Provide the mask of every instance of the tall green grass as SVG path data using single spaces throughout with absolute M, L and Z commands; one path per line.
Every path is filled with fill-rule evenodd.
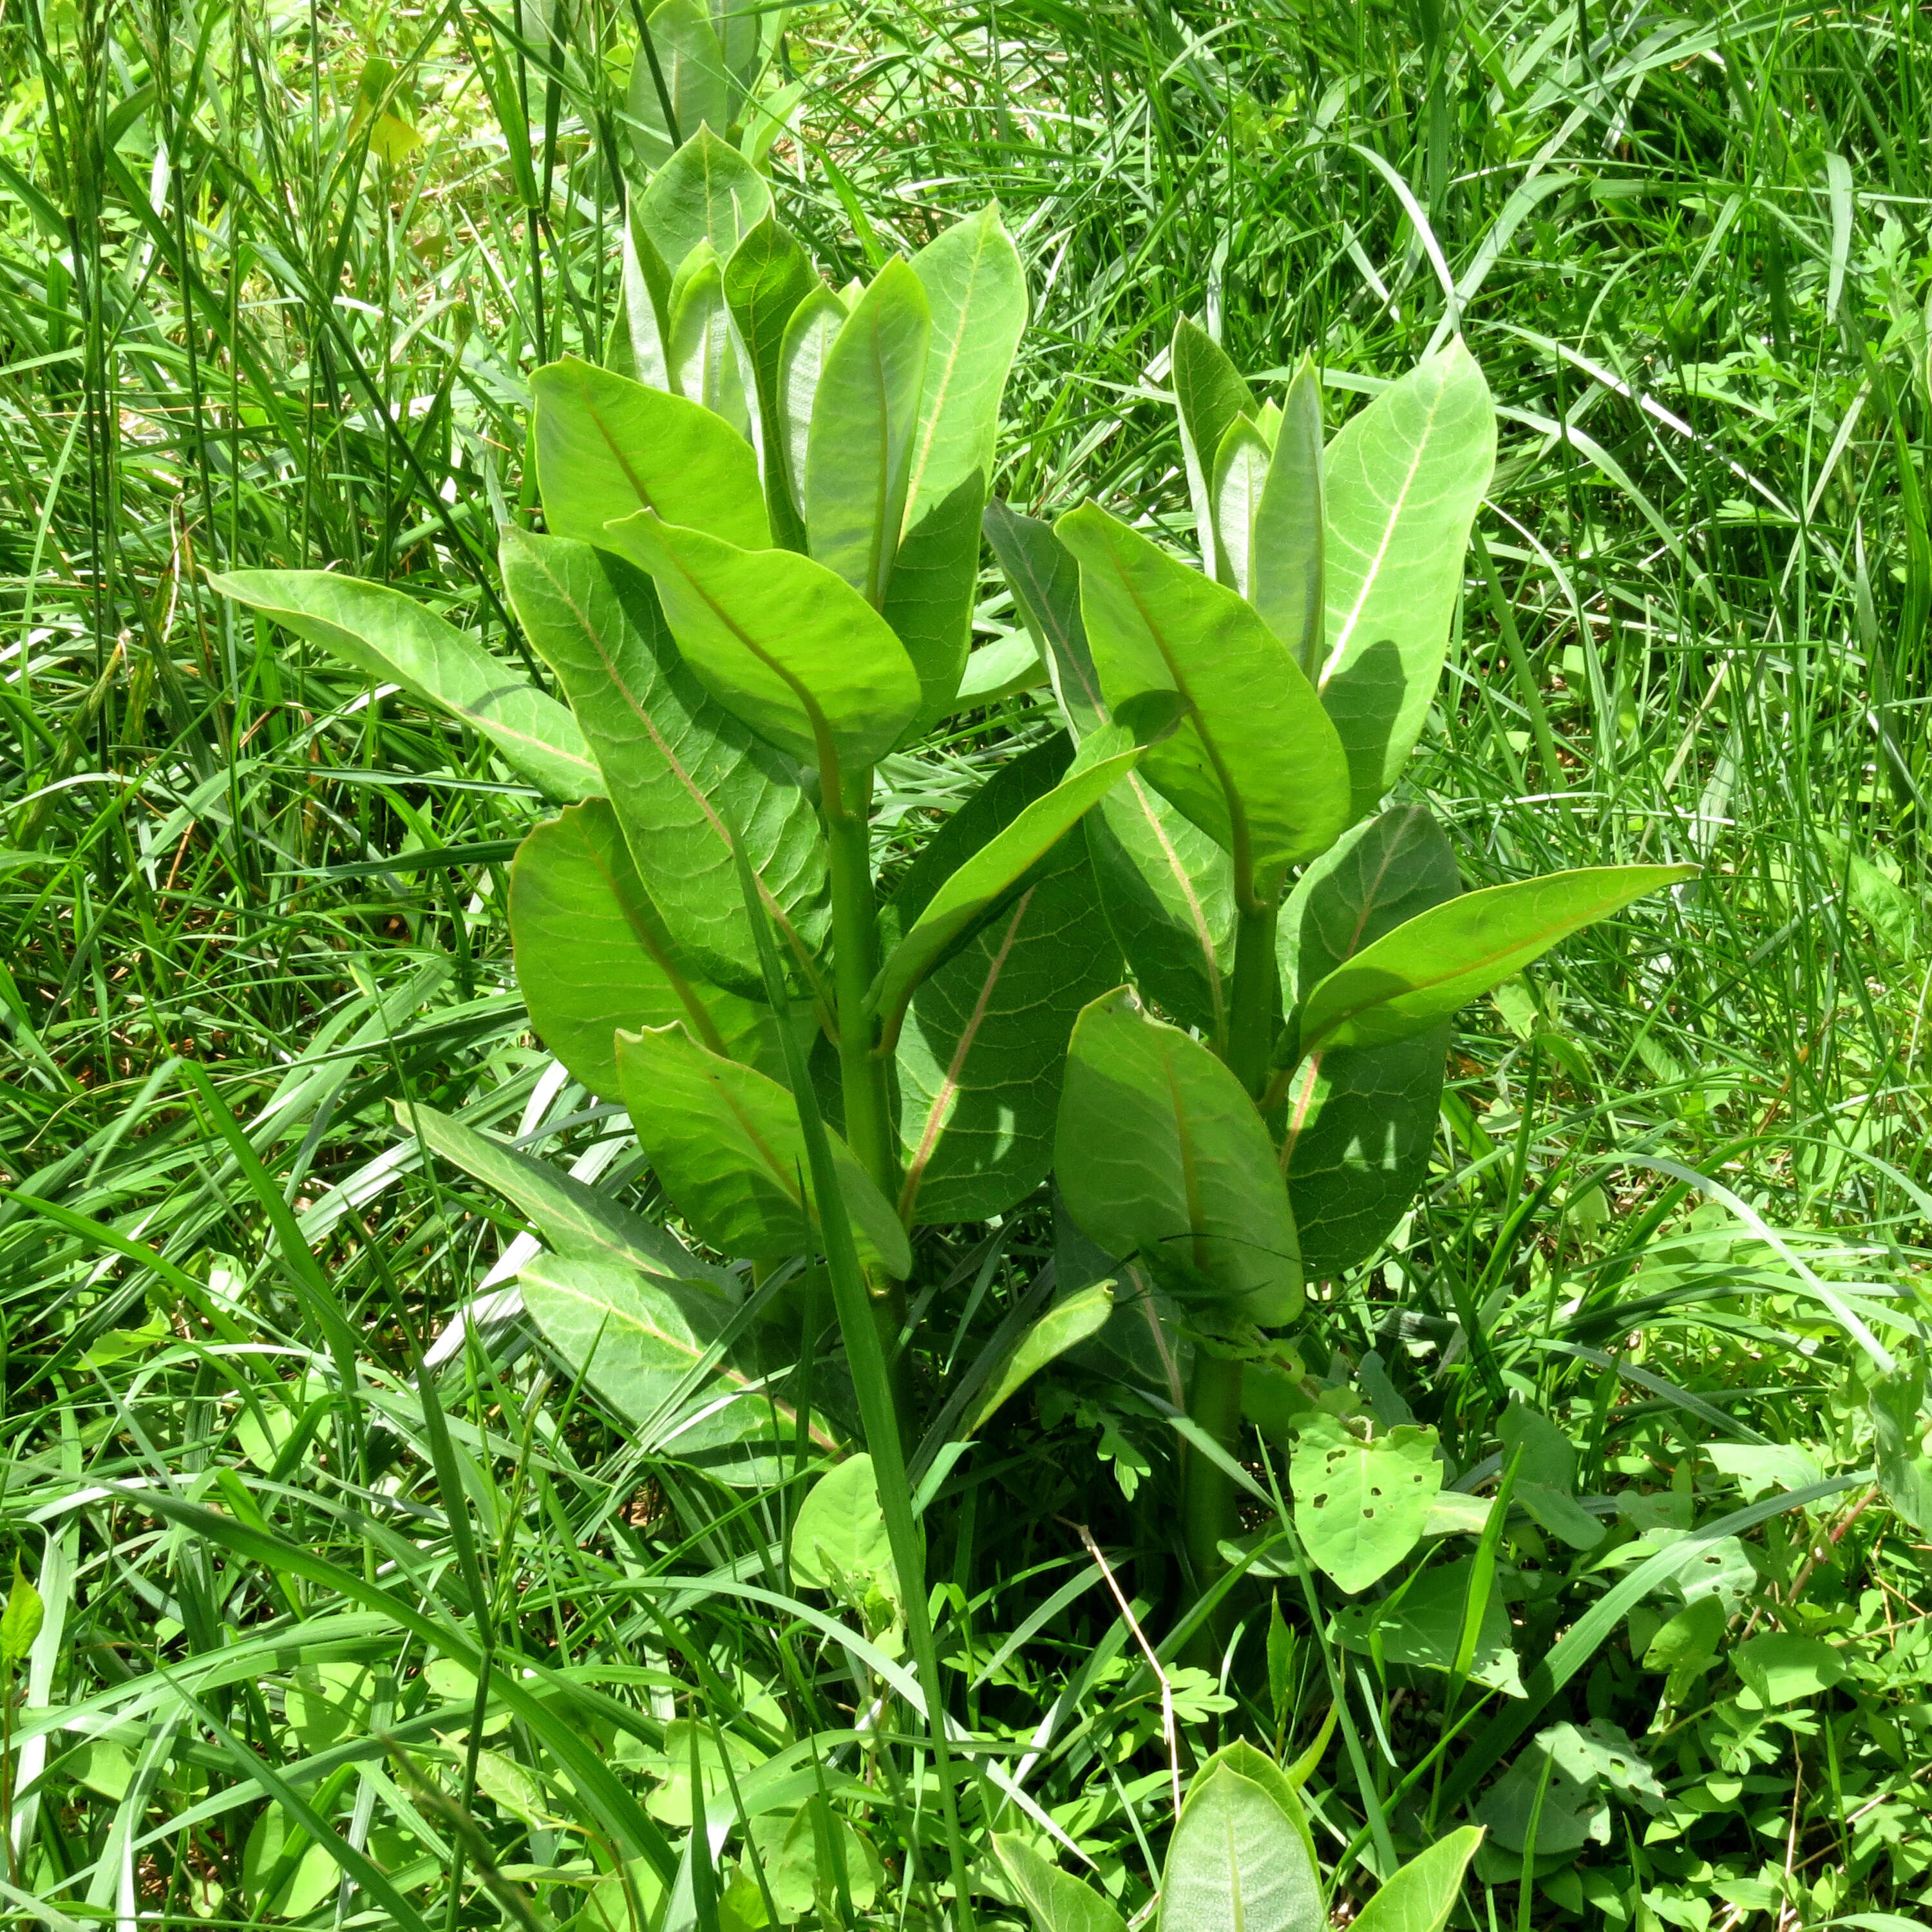
M 400 583 L 521 656 L 489 561 L 500 519 L 526 503 L 523 381 L 536 362 L 596 352 L 609 321 L 632 8 L 30 1 L 0 15 L 0 988 L 13 1051 L 0 1090 L 0 1292 L 7 1334 L 5 1524 L 49 1610 L 20 1670 L 11 1908 L 55 1924 L 256 1922 L 292 1880 L 347 1922 L 376 1906 L 262 1819 L 331 1820 L 396 1886 L 412 1922 L 631 1924 L 676 1888 L 680 1821 L 598 1785 L 572 1740 L 638 1766 L 698 1748 L 715 1822 L 788 1778 L 869 1818 L 888 1858 L 872 1881 L 833 1860 L 826 1918 L 938 1921 L 950 1883 L 917 1728 L 879 1697 L 898 1667 L 827 1630 L 782 1556 L 796 1487 L 732 1495 L 640 1451 L 545 1359 L 473 1323 L 435 1369 L 422 1365 L 450 1319 L 511 1251 L 520 1224 L 422 1160 L 391 1110 L 434 1103 L 622 1180 L 621 1118 L 564 1082 L 530 1034 L 506 970 L 506 863 L 536 802 L 442 722 L 372 696 L 210 596 L 200 572 L 226 564 L 332 566 Z M 1612 930 L 1468 1017 L 1436 1171 L 1366 1292 L 1332 1312 L 1355 1352 L 1476 1337 L 1438 1376 L 1445 1442 L 1481 1439 L 1512 1386 L 1575 1418 L 1599 1465 L 1618 1459 L 1667 1474 L 1715 1431 L 1708 1411 L 1780 1440 L 1862 1451 L 1856 1360 L 1805 1270 L 1895 1327 L 1916 1305 L 1931 1219 L 1922 1071 L 1931 970 L 1919 824 L 1927 772 L 1928 26 L 1914 8 L 1058 5 L 811 9 L 793 17 L 784 75 L 804 86 L 773 168 L 788 220 L 852 267 L 942 216 L 1000 201 L 1033 268 L 1037 324 L 1022 350 L 1004 490 L 1036 512 L 1090 495 L 1151 506 L 1184 541 L 1185 492 L 1160 352 L 1182 312 L 1201 315 L 1258 374 L 1313 350 L 1334 408 L 1462 328 L 1496 387 L 1504 458 L 1418 781 L 1456 827 L 1466 873 L 1498 879 L 1567 865 L 1690 856 L 1710 866 L 1666 950 Z M 1168 1762 L 1162 1682 L 1118 1611 L 1108 1575 L 1169 1658 L 1153 1478 L 1162 1426 L 1070 1384 L 946 1475 L 926 1516 L 974 1830 L 1042 1817 L 1079 1842 L 1130 1906 L 1156 1871 Z M 1793 1874 L 1790 1924 L 1908 1910 L 1924 1876 L 1908 1846 L 1924 1832 L 1912 1780 L 1869 1740 L 1886 1724 L 1910 1742 L 1920 1558 L 1878 1510 L 1824 1519 L 1802 1570 L 1832 1609 L 1876 1592 L 1893 1675 L 1755 1775 L 1722 1856 Z M 1184 1754 L 1221 1732 L 1306 1743 L 1328 1700 L 1305 1624 L 1277 1703 L 1252 1617 L 1224 1673 L 1162 1669 Z M 1052 1229 L 1030 1215 L 963 1244 L 922 1334 L 920 1372 L 938 1389 L 1037 1291 Z M 1364 1839 L 1419 1744 L 1400 1704 L 1372 1696 L 1369 1774 L 1318 1779 L 1325 1857 Z M 992 760 L 1040 721 L 1024 700 L 890 773 L 909 848 L 956 794 L 958 761 Z M 1781 1246 L 1740 1235 L 1660 1162 L 1720 1181 Z M 1476 1910 L 1558 1923 L 1566 1900 L 1507 1880 Z M 1671 1845 L 1629 1855 L 1669 1904 Z M 494 1658 L 499 1696 L 446 1662 Z M 1627 1642 L 1597 1665 L 1623 1695 Z

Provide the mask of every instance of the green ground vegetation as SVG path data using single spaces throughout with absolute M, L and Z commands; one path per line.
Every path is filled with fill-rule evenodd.
M 1150 1323 L 1131 1258 L 1045 1192 L 920 1231 L 902 1319 L 885 1324 L 906 1456 L 880 1440 L 867 1349 L 815 1271 L 708 1246 L 617 1100 L 554 1058 L 512 970 L 513 854 L 548 815 L 544 792 L 486 736 L 216 592 L 208 573 L 330 568 L 396 586 L 500 660 L 506 683 L 556 687 L 497 566 L 499 533 L 545 508 L 532 378 L 558 360 L 607 358 L 622 294 L 624 184 L 668 152 L 664 89 L 634 90 L 643 10 L 598 0 L 409 9 L 31 0 L 0 10 L 0 1298 L 4 1298 L 1 1898 L 22 1922 L 732 1931 L 793 1924 L 1229 1923 L 1228 1886 L 1252 1871 L 1251 1923 L 1892 1929 L 1930 1922 L 1924 1256 L 1932 1237 L 1921 1070 L 1932 961 L 1924 876 L 1932 196 L 1919 10 L 1059 4 L 806 8 L 766 22 L 723 130 L 834 286 L 997 205 L 1024 274 L 1032 320 L 1010 378 L 992 490 L 1016 512 L 1054 518 L 1090 498 L 1178 557 L 1202 556 L 1177 425 L 1176 324 L 1189 317 L 1279 402 L 1306 356 L 1330 434 L 1459 334 L 1495 402 L 1498 449 L 1456 600 L 1446 672 L 1400 785 L 1444 827 L 1462 884 L 1678 862 L 1694 868 L 1462 1010 L 1420 1190 L 1360 1264 L 1310 1282 L 1306 1313 L 1255 1357 L 1240 1426 L 1221 1430 L 1233 1518 L 1190 1548 L 1182 1502 L 1215 1442 L 1189 1432 L 1185 1308 Z M 974 591 L 978 699 L 876 762 L 868 854 L 884 892 L 968 800 L 1066 724 L 992 548 Z M 752 1293 L 672 1398 L 602 1354 L 605 1334 L 531 1321 L 518 1283 L 588 1215 L 599 1239 L 669 1220 L 694 1268 Z M 694 1447 L 688 1408 L 705 1366 L 742 1342 L 795 1426 Z

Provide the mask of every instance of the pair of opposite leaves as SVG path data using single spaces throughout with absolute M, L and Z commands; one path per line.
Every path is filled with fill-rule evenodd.
M 1256 1747 L 1240 1741 L 1215 1753 L 1193 1777 L 1170 1840 L 1162 1874 L 1158 1932 L 1326 1932 L 1329 1918 L 1298 1784 L 1312 1765 L 1286 1772 Z M 1460 1895 L 1466 1870 L 1484 1834 L 1468 1826 L 1452 1832 L 1392 1874 L 1353 1922 L 1363 1932 L 1441 1932 Z M 1024 1839 L 998 1834 L 993 1844 L 1007 1877 L 1040 1932 L 1123 1932 L 1123 1918 L 1106 1898 L 1054 1864 Z

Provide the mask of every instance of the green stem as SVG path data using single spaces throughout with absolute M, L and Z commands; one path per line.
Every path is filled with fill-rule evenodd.
M 870 858 L 868 812 L 872 776 L 868 768 L 850 782 L 846 798 L 835 812 L 828 800 L 826 816 L 832 889 L 835 986 L 845 1137 L 860 1162 L 890 1200 L 898 1189 L 897 1161 L 891 1144 L 884 1062 L 874 1055 L 876 1026 L 866 1010 L 866 997 L 877 970 L 876 907 Z
M 869 808 L 874 776 L 868 767 L 837 788 L 842 796 L 826 799 L 825 814 L 832 898 L 834 986 L 845 1138 L 859 1161 L 889 1202 L 896 1199 L 899 1184 L 898 1153 L 890 1111 L 886 1061 L 876 1051 L 878 1025 L 866 1010 L 866 998 L 878 969 L 876 904 L 869 844 Z M 904 1287 L 875 1270 L 868 1274 L 873 1310 L 902 1430 L 906 1425 L 909 1390 L 899 1337 L 905 1314 Z
M 1259 1099 L 1267 1084 L 1280 1006 L 1280 978 L 1276 949 L 1280 883 L 1270 880 L 1240 908 L 1226 1061 L 1250 1095 Z M 1184 1513 L 1185 1544 L 1197 1589 L 1208 1589 L 1226 1569 L 1220 1545 L 1235 1534 L 1238 1524 L 1234 1486 L 1222 1469 L 1206 1456 L 1190 1451 L 1184 1478 Z M 1244 1365 L 1214 1354 L 1198 1345 L 1188 1406 L 1191 1419 L 1232 1456 L 1239 1457 Z M 1217 1664 L 1221 1620 L 1216 1618 L 1197 1634 L 1190 1660 L 1211 1669 Z
M 1235 1488 L 1225 1472 L 1208 1456 L 1190 1450 L 1185 1476 L 1183 1511 L 1185 1544 L 1196 1589 L 1205 1592 L 1226 1568 L 1219 1545 L 1234 1534 L 1238 1526 Z M 1239 1456 L 1244 1364 L 1210 1353 L 1198 1344 L 1188 1402 L 1191 1419 L 1232 1456 Z M 1206 1628 L 1195 1639 L 1194 1650 L 1215 1648 L 1216 1640 L 1213 1628 Z M 1211 1669 L 1219 1660 L 1218 1655 L 1190 1658 Z
M 1280 993 L 1276 949 L 1279 902 L 1277 892 L 1264 891 L 1258 905 L 1243 908 L 1239 913 L 1232 992 L 1226 1062 L 1251 1095 L 1258 1098 L 1267 1085 Z

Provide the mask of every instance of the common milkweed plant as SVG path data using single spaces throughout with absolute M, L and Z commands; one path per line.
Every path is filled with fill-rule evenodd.
M 728 1450 L 770 1430 L 773 1403 L 733 1361 L 747 1286 L 827 1241 L 830 1185 L 868 1296 L 876 1338 L 842 1302 L 848 1353 L 880 1364 L 904 1428 L 907 1290 L 920 1269 L 920 1230 L 1003 1215 L 1052 1182 L 1083 1233 L 1152 1282 L 1193 1336 L 1192 1420 L 1223 1445 L 1238 1435 L 1244 1361 L 1302 1310 L 1304 1279 L 1340 1274 L 1386 1235 L 1420 1180 L 1434 1132 L 1450 1015 L 1581 926 L 1682 874 L 1670 866 L 1590 868 L 1465 893 L 1447 838 L 1420 806 L 1382 806 L 1420 735 L 1443 666 L 1470 527 L 1493 467 L 1495 418 L 1483 376 L 1459 340 L 1382 391 L 1324 444 L 1318 378 L 1305 365 L 1278 403 L 1258 398 L 1208 335 L 1184 322 L 1172 358 L 1202 563 L 1094 502 L 1045 525 L 991 500 L 1001 394 L 1028 315 L 1022 264 L 992 208 L 836 290 L 775 215 L 766 181 L 742 154 L 702 127 L 632 197 L 620 316 L 601 366 L 567 358 L 534 373 L 532 442 L 544 530 L 503 529 L 500 562 L 509 605 L 566 701 L 518 681 L 484 646 L 394 589 L 322 572 L 236 572 L 219 589 L 472 726 L 562 808 L 532 830 L 514 859 L 508 907 L 517 976 L 534 1028 L 588 1090 L 622 1101 L 682 1236 L 462 1123 L 412 1110 L 430 1144 L 516 1201 L 552 1244 L 520 1276 L 529 1312 L 619 1406 L 688 1455 Z M 1002 766 L 942 824 L 888 894 L 874 870 L 878 765 L 1001 687 L 968 647 L 986 536 L 1048 662 L 1066 728 Z M 1184 1540 L 1198 1581 L 1215 1572 L 1234 1516 L 1227 1470 L 1196 1452 L 1186 1477 Z M 816 1141 L 820 1089 L 837 1132 Z

